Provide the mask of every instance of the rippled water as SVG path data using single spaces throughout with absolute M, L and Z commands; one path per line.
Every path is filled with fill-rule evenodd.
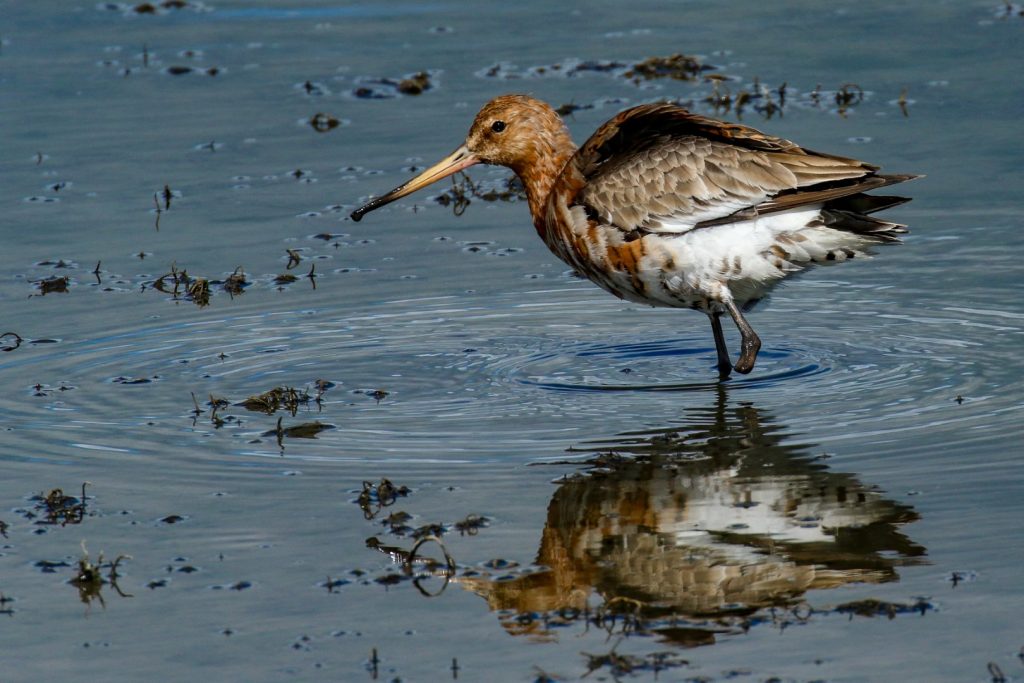
M 1020 206 L 1012 190 L 1022 179 L 1015 84 L 1024 19 L 997 3 L 720 5 L 594 4 L 578 11 L 536 2 L 478 5 L 225 2 L 179 6 L 40 2 L 7 7 L 0 37 L 4 153 L 0 156 L 2 345 L 0 411 L 0 613 L 5 645 L 3 680 L 187 680 L 546 680 L 709 680 L 950 681 L 1024 678 L 1021 662 L 1021 399 Z M 620 107 L 674 96 L 711 115 L 716 95 L 708 81 L 629 81 L 619 66 L 682 51 L 728 75 L 729 94 L 787 85 L 783 115 L 750 104 L 742 121 L 817 148 L 928 176 L 904 187 L 915 201 L 888 213 L 913 229 L 904 245 L 880 249 L 877 258 L 811 271 L 781 289 L 749 318 L 765 343 L 754 373 L 718 383 L 711 330 L 700 314 L 628 306 L 567 273 L 530 230 L 525 203 L 474 199 L 459 217 L 424 192 L 352 224 L 347 212 L 454 148 L 480 103 L 510 89 L 581 106 L 568 121 L 579 141 Z M 260 413 L 241 403 L 278 386 L 295 388 L 298 404 Z M 198 306 L 173 276 L 182 270 L 210 281 L 209 306 Z M 397 81 L 423 71 L 433 86 L 418 96 L 398 94 Z M 40 293 L 38 281 L 66 276 L 66 292 Z M 473 170 L 473 179 L 502 186 L 504 170 Z M 229 294 L 222 285 L 234 272 L 246 276 L 243 291 Z M 339 124 L 322 134 L 308 123 L 320 112 Z M 841 108 L 834 97 L 844 88 L 863 97 Z M 448 552 L 455 569 L 419 561 Z M 100 570 L 76 583 L 80 560 Z

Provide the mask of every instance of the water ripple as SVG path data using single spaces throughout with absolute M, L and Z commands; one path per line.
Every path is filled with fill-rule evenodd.
M 243 399 L 278 386 L 311 387 L 318 379 L 333 382 L 318 411 L 285 420 L 324 420 L 338 427 L 292 447 L 288 455 L 343 459 L 398 456 L 463 458 L 477 450 L 528 452 L 543 444 L 566 446 L 596 424 L 644 417 L 670 419 L 679 412 L 679 396 L 688 405 L 705 403 L 718 387 L 715 351 L 701 316 L 687 312 L 656 313 L 619 304 L 590 289 L 561 288 L 480 299 L 469 296 L 395 300 L 358 310 L 290 310 L 112 330 L 80 331 L 85 339 L 42 346 L 4 359 L 0 367 L 21 377 L 32 398 L 17 395 L 0 398 L 0 409 L 21 417 L 26 436 L 74 434 L 74 443 L 157 454 L 170 433 L 209 436 L 228 434 L 238 440 L 233 453 L 281 455 L 274 441 L 265 438 L 277 417 L 250 413 L 237 405 Z M 1002 430 L 1018 411 L 996 399 L 1002 345 L 982 345 L 990 331 L 950 324 L 950 309 L 920 311 L 915 324 L 885 322 L 876 334 L 864 335 L 864 311 L 850 310 L 851 325 L 797 329 L 761 324 L 765 344 L 752 375 L 735 375 L 722 385 L 739 400 L 798 406 L 802 430 L 823 432 L 822 441 L 849 438 L 883 440 L 895 432 L 924 431 L 946 424 Z M 226 397 L 233 405 L 219 413 L 238 419 L 214 429 L 203 417 L 192 421 L 192 395 Z M 687 315 L 691 324 L 684 335 L 664 336 L 665 329 Z M 130 439 L 111 434 L 157 424 Z M 966 330 L 950 339 L 949 329 Z

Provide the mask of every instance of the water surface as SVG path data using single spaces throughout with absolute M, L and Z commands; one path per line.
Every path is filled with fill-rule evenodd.
M 2 302 L 5 353 L 1 353 L 0 607 L 5 639 L 5 680 L 396 680 L 607 680 L 980 681 L 1021 677 L 1021 401 L 1020 204 L 1011 189 L 1022 184 L 1017 77 L 1024 20 L 994 3 L 719 4 L 595 3 L 579 10 L 543 3 L 405 4 L 254 2 L 159 7 L 150 15 L 129 4 L 21 3 L 5 8 L 0 55 Z M 717 383 L 712 336 L 702 315 L 629 306 L 574 278 L 535 238 L 523 201 L 473 201 L 460 216 L 433 200 L 444 184 L 351 223 L 349 211 L 455 148 L 480 104 L 500 92 L 519 91 L 578 108 L 567 121 L 579 141 L 624 106 L 669 96 L 711 115 L 726 90 L 763 94 L 740 113 L 744 122 L 806 145 L 928 177 L 903 187 L 915 200 L 887 214 L 912 226 L 907 241 L 868 260 L 807 272 L 750 317 L 765 343 L 754 374 Z M 708 80 L 630 81 L 619 66 L 681 51 L 730 77 L 716 94 Z M 439 534 L 455 570 L 404 563 L 417 538 Z M 239 404 L 276 387 L 295 387 L 304 402 L 266 414 Z M 106 581 L 118 555 L 116 583 L 71 582 L 84 555 Z M 210 282 L 208 306 L 189 296 L 181 270 Z M 397 82 L 425 71 L 432 87 L 417 96 L 399 94 Z M 480 168 L 473 180 L 502 186 L 506 171 Z M 38 281 L 67 276 L 66 289 L 41 295 Z M 323 134 L 308 123 L 319 112 L 338 122 Z M 227 292 L 222 283 L 242 272 L 243 291 Z M 429 540 L 417 552 L 441 558 L 441 546 Z

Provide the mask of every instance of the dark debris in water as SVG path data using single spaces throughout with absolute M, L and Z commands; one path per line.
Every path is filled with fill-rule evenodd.
M 111 11 L 118 12 L 128 15 L 134 14 L 144 16 L 161 15 L 176 11 L 208 12 L 212 9 L 203 3 L 196 0 L 161 0 L 157 2 L 143 2 L 134 4 L 115 2 L 102 2 L 97 5 L 97 9 L 104 11 Z
M 308 388 L 300 390 L 284 385 L 273 388 L 261 394 L 251 396 L 236 404 L 250 411 L 263 413 L 271 415 L 282 409 L 295 417 L 300 407 L 315 403 L 318 407 L 322 407 L 322 399 L 327 390 L 334 385 L 326 380 L 316 380 L 315 385 L 315 394 L 310 392 Z
M 63 259 L 51 260 L 46 260 L 40 261 L 35 264 L 37 266 L 47 266 L 56 269 L 68 269 L 77 268 L 78 266 L 74 261 L 66 261 Z
M 587 73 L 619 75 L 629 68 L 629 63 L 607 60 L 587 60 L 569 59 L 562 62 L 534 66 L 520 69 L 513 64 L 505 62 L 500 62 L 487 67 L 477 72 L 478 76 L 485 78 L 494 78 L 504 80 L 515 80 L 527 78 L 543 78 L 554 77 L 571 78 Z
M 427 72 L 419 72 L 399 81 L 396 87 L 401 94 L 410 95 L 417 95 L 421 94 L 432 87 L 430 76 Z
M 17 510 L 22 516 L 38 525 L 56 525 L 65 526 L 69 524 L 75 525 L 83 523 L 87 513 L 86 504 L 86 488 L 90 482 L 83 482 L 81 486 L 81 497 L 76 497 L 65 494 L 62 488 L 55 488 L 47 492 L 34 495 L 28 499 L 35 505 L 32 509 L 21 509 Z
M 401 95 L 412 96 L 419 95 L 435 87 L 432 73 L 425 71 L 421 71 L 399 79 L 385 78 L 372 78 L 366 77 L 357 79 L 357 85 L 350 93 L 355 97 L 361 99 L 387 99 L 397 97 Z
M 855 616 L 868 617 L 882 616 L 892 619 L 899 615 L 912 614 L 925 615 L 928 611 L 935 611 L 935 605 L 927 598 L 921 597 L 910 603 L 899 603 L 873 599 L 865 599 L 841 604 L 832 609 L 837 614 L 848 614 L 851 618 Z
M 990 661 L 987 666 L 987 670 L 991 678 L 992 683 L 1008 683 L 1009 680 L 997 663 Z
M 577 111 L 591 109 L 595 108 L 593 104 L 579 105 L 572 102 L 561 105 L 555 109 L 556 113 L 563 117 L 572 116 Z
M 362 510 L 366 519 L 373 519 L 383 508 L 391 506 L 400 498 L 404 498 L 410 494 L 410 489 L 405 486 L 398 486 L 386 478 L 382 478 L 377 484 L 367 481 L 362 482 L 362 489 L 357 498 L 356 502 Z
M 166 294 L 170 294 L 174 301 L 184 300 L 192 302 L 201 308 L 208 306 L 210 302 L 210 282 L 205 278 L 189 276 L 186 270 L 179 270 L 172 263 L 170 272 L 160 276 L 150 283 L 151 288 Z
M 330 94 L 330 91 L 326 85 L 310 80 L 306 80 L 297 86 L 304 94 L 315 97 Z
M 462 535 L 468 535 L 472 536 L 477 534 L 479 530 L 489 526 L 491 520 L 486 516 L 472 514 L 457 522 L 452 526 Z
M 512 634 L 545 639 L 571 626 L 586 630 L 599 629 L 611 636 L 627 637 L 633 635 L 655 636 L 666 643 L 687 648 L 714 644 L 723 636 L 741 635 L 758 626 L 770 626 L 780 631 L 834 615 L 867 618 L 882 616 L 893 619 L 899 616 L 924 615 L 936 609 L 928 598 L 917 598 L 910 602 L 896 603 L 871 599 L 856 601 L 829 608 L 815 608 L 805 602 L 759 607 L 739 604 L 700 614 L 676 613 L 656 601 L 649 602 L 629 597 L 613 597 L 596 606 L 565 606 L 544 611 L 513 609 L 500 612 L 499 619 L 506 631 Z M 460 580 L 482 595 L 501 596 L 505 604 L 511 604 L 509 600 L 521 587 L 528 592 L 537 590 L 537 579 L 549 572 L 523 571 L 513 567 L 499 569 L 498 575 L 472 570 L 462 571 Z
M 734 94 L 727 83 L 729 79 L 719 74 L 710 74 L 704 79 L 712 83 L 712 92 L 702 99 L 709 106 L 716 116 L 722 116 L 732 113 L 738 119 L 742 119 L 746 109 L 751 108 L 765 119 L 770 119 L 776 115 L 782 116 L 786 102 L 788 87 L 786 82 L 774 89 L 763 86 L 756 77 L 753 83 L 740 89 Z
M 314 439 L 319 433 L 326 430 L 335 429 L 334 425 L 317 421 L 300 423 L 286 427 L 283 426 L 283 418 L 279 417 L 276 427 L 261 434 L 266 437 L 272 436 L 276 438 L 279 447 L 283 452 L 284 448 L 284 439 L 289 438 Z
M 587 73 L 607 76 L 629 82 L 640 88 L 665 87 L 653 85 L 651 81 L 665 80 L 683 82 L 691 86 L 711 86 L 711 92 L 696 93 L 688 97 L 672 96 L 663 98 L 692 110 L 703 105 L 716 116 L 734 115 L 741 120 L 746 113 L 753 112 L 765 119 L 781 116 L 789 106 L 830 111 L 844 118 L 870 95 L 860 85 L 850 82 L 842 83 L 834 90 L 823 90 L 820 84 L 811 90 L 801 91 L 785 82 L 775 87 L 765 86 L 756 76 L 751 83 L 740 76 L 724 73 L 721 68 L 705 62 L 701 57 L 677 53 L 666 56 L 653 56 L 633 63 L 568 59 L 561 62 L 522 69 L 511 63 L 497 63 L 476 72 L 478 77 L 510 80 L 545 77 L 572 77 Z M 625 106 L 629 101 L 619 98 L 603 98 L 591 103 L 570 102 L 555 109 L 563 118 L 581 110 L 593 109 L 615 104 Z M 909 116 L 909 106 L 912 101 L 907 98 L 907 89 L 903 88 L 891 104 L 897 106 L 904 117 Z
M 75 389 L 74 385 L 69 385 L 62 381 L 59 385 L 55 387 L 47 384 L 37 383 L 31 387 L 33 396 L 38 397 L 46 397 L 58 392 L 63 392 Z
M 461 216 L 471 203 L 473 198 L 488 202 L 501 201 L 508 202 L 525 201 L 526 197 L 525 190 L 516 175 L 510 176 L 497 183 L 475 183 L 466 173 L 460 173 L 452 178 L 452 187 L 432 199 L 443 207 L 451 206 L 455 216 Z
M 14 332 L 6 332 L 0 335 L 0 351 L 5 352 L 14 351 L 20 347 L 24 340 L 21 336 Z
M 668 78 L 677 80 L 690 81 L 694 80 L 704 71 L 716 69 L 716 67 L 703 63 L 698 57 L 678 53 L 665 57 L 650 57 L 635 64 L 622 75 L 635 81 Z
M 308 388 L 300 390 L 289 386 L 278 386 L 260 394 L 254 395 L 234 404 L 250 411 L 272 415 L 277 412 L 284 411 L 295 417 L 301 407 L 308 407 L 314 404 L 321 410 L 324 394 L 336 384 L 327 380 L 319 379 L 314 382 L 312 390 Z M 274 436 L 277 440 L 280 448 L 284 449 L 283 438 L 315 438 L 318 433 L 327 429 L 333 429 L 334 425 L 318 422 L 311 422 L 285 427 L 279 417 L 275 428 L 262 433 L 262 436 Z M 216 429 L 230 422 L 240 426 L 241 422 L 237 417 L 229 415 L 222 417 L 219 412 L 233 404 L 230 400 L 211 396 L 202 408 L 193 391 L 192 398 L 194 407 L 192 411 L 193 421 L 206 412 L 207 407 L 211 409 L 210 420 Z
M 318 132 L 323 133 L 327 132 L 336 128 L 340 125 L 340 120 L 332 115 L 321 112 L 318 112 L 309 119 L 309 123 L 312 128 Z
M 239 266 L 226 278 L 222 281 L 211 281 L 210 284 L 219 285 L 232 297 L 242 294 L 246 288 L 251 284 L 246 278 L 243 268 Z
M 556 77 L 571 78 L 586 74 L 609 75 L 638 83 L 642 81 L 665 78 L 687 81 L 693 81 L 704 71 L 713 70 L 718 67 L 704 63 L 699 57 L 676 53 L 668 56 L 653 56 L 634 63 L 612 60 L 587 60 L 569 59 L 559 62 L 520 69 L 514 65 L 504 62 L 494 64 L 477 72 L 480 77 L 507 80 Z
M 672 652 L 653 652 L 643 656 L 619 654 L 614 647 L 608 653 L 597 655 L 582 652 L 587 661 L 587 670 L 584 677 L 598 670 L 606 670 L 616 680 L 623 676 L 632 675 L 642 672 L 652 672 L 657 676 L 658 672 L 689 666 L 689 661 Z
M 69 567 L 71 566 L 68 562 L 61 560 L 56 561 L 46 560 L 39 560 L 33 563 L 33 566 L 39 569 L 43 573 L 56 573 L 58 569 Z
M 182 76 L 192 74 L 201 74 L 209 76 L 216 76 L 223 72 L 221 68 L 214 66 L 204 68 L 185 65 L 172 65 L 165 68 L 164 72 L 173 76 Z
M 41 280 L 35 282 L 39 291 L 40 297 L 50 293 L 67 293 L 69 290 L 69 276 L 55 276 Z
M 149 384 L 160 379 L 160 376 L 143 377 L 121 376 L 117 376 L 111 380 L 113 383 L 125 385 L 136 385 Z
M 1005 0 L 1002 6 L 997 9 L 995 13 L 996 17 L 1000 19 L 1011 19 L 1024 18 L 1024 6 Z
M 373 580 L 388 586 L 410 578 L 419 588 L 419 581 L 429 576 L 444 576 L 446 585 L 458 566 L 440 537 L 427 534 L 417 539 L 411 549 L 407 550 L 402 547 L 384 544 L 375 536 L 367 539 L 366 547 L 387 554 L 395 562 L 401 564 L 404 573 L 400 575 L 389 571 Z M 419 554 L 420 548 L 428 543 L 435 544 L 443 554 L 444 562 L 431 557 Z
M 293 274 L 287 273 L 277 275 L 274 279 L 274 283 L 280 287 L 285 285 L 290 284 L 298 280 L 299 278 Z
M 374 399 L 378 404 L 386 398 L 391 392 L 381 389 L 375 389 L 373 390 L 368 390 L 359 392 Z

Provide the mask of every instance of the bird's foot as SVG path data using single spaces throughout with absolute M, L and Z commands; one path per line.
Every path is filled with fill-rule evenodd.
M 717 366 L 720 381 L 728 380 L 731 375 L 733 368 L 732 364 L 728 360 L 724 361 L 724 362 L 720 360 Z
M 740 357 L 734 367 L 737 373 L 748 374 L 753 370 L 761 344 L 760 339 L 755 336 L 750 338 L 746 338 L 741 342 L 742 350 Z

